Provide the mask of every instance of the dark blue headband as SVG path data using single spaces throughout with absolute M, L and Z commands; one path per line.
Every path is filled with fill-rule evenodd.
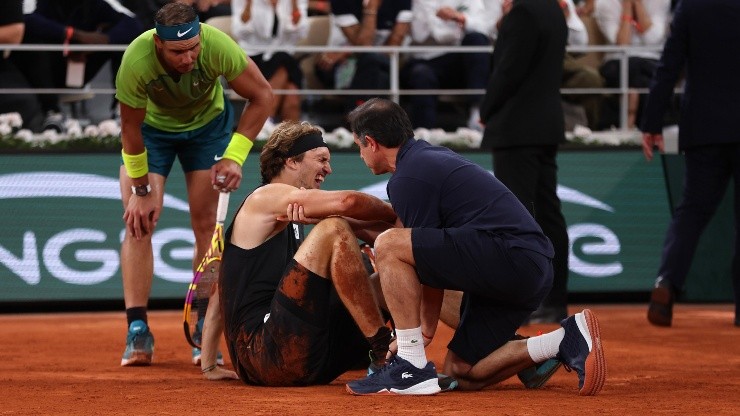
M 196 15 L 196 19 L 190 22 L 172 26 L 162 25 L 158 23 L 155 23 L 156 33 L 162 41 L 177 41 L 190 39 L 198 35 L 200 30 L 200 24 L 199 19 Z

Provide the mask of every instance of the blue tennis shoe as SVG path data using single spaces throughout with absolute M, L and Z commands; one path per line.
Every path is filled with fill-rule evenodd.
M 398 356 L 393 356 L 387 364 L 365 378 L 347 383 L 346 390 L 353 395 L 385 395 L 389 394 L 410 395 L 431 395 L 439 393 L 441 390 L 436 369 L 433 362 L 428 362 L 424 369 L 420 369 Z
M 599 325 L 597 318 L 588 308 L 581 312 L 567 318 L 560 323 L 565 330 L 565 335 L 559 347 L 558 359 L 569 370 L 574 370 L 577 374 L 579 381 L 579 395 L 596 395 L 603 387 L 606 377 L 607 368 L 602 346 Z
M 129 326 L 126 343 L 126 348 L 122 357 L 121 366 L 146 366 L 151 365 L 154 352 L 154 338 L 146 323 L 141 320 L 134 320 Z

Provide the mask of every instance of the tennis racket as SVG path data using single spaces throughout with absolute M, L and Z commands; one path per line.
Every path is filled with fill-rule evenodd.
M 224 221 L 226 216 L 230 194 L 221 192 L 219 196 L 216 219 L 216 225 L 212 236 L 210 245 L 194 274 L 193 279 L 189 286 L 185 299 L 183 314 L 183 328 L 187 342 L 193 347 L 200 349 L 202 329 L 202 322 L 205 316 L 208 304 L 208 300 L 213 286 L 218 280 L 221 258 L 224 246 Z

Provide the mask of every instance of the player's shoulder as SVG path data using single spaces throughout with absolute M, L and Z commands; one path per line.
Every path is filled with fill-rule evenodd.
M 285 195 L 290 192 L 297 189 L 295 186 L 282 183 L 271 183 L 259 187 L 249 195 L 248 200 L 251 200 L 255 202 L 267 202 L 274 201 L 277 197 Z
M 134 39 L 125 50 L 123 58 L 125 64 L 130 66 L 145 60 L 151 59 L 154 54 L 154 29 L 152 29 L 144 32 Z

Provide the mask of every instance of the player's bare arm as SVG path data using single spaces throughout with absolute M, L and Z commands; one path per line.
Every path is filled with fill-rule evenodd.
M 209 303 L 205 318 L 205 322 L 203 328 L 201 358 L 201 371 L 204 377 L 209 380 L 238 379 L 237 374 L 233 371 L 217 366 L 217 355 L 218 347 L 224 326 L 223 318 L 220 313 L 220 300 L 218 291 L 215 284 L 213 287 L 213 293 L 209 298 Z
M 248 62 L 244 71 L 229 82 L 230 87 L 240 96 L 249 101 L 237 123 L 236 132 L 241 134 L 249 140 L 254 141 L 271 112 L 273 99 L 274 99 L 271 86 L 251 59 L 247 57 Z M 241 183 L 242 171 L 238 163 L 224 157 L 211 168 L 211 178 L 212 184 L 222 191 L 232 191 L 238 189 Z
M 377 12 L 381 2 L 373 0 L 364 2 L 363 9 L 363 13 L 360 23 L 350 26 L 342 27 L 341 29 L 344 35 L 351 44 L 357 46 L 371 46 L 375 37 L 377 25 Z
M 337 215 L 364 221 L 381 221 L 392 223 L 396 221 L 396 215 L 390 204 L 370 195 L 357 191 L 325 191 L 313 189 L 296 189 L 284 196 L 283 214 L 288 204 L 297 204 L 303 207 L 305 216 L 311 218 L 322 218 L 332 215 Z
M 128 177 L 122 167 L 121 180 L 121 188 L 125 209 L 123 218 L 126 223 L 128 232 L 138 239 L 152 232 L 160 214 L 161 208 L 161 190 L 154 186 L 151 193 L 145 196 L 134 195 L 131 190 L 131 186 L 141 186 L 152 185 L 148 174 L 135 178 Z M 129 155 L 138 155 L 144 152 L 145 148 L 141 130 L 146 112 L 145 108 L 134 108 L 120 102 L 121 116 L 121 136 L 123 152 Z

